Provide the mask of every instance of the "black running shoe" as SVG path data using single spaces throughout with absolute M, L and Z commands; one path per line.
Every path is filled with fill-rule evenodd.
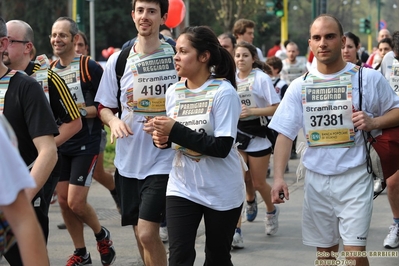
M 101 258 L 102 265 L 105 266 L 112 265 L 116 258 L 116 253 L 111 239 L 110 232 L 104 227 L 102 227 L 102 231 L 103 229 L 107 235 L 101 240 L 97 241 L 97 248 L 100 254 Z

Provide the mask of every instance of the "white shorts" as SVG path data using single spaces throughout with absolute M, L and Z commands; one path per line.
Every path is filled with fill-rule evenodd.
M 305 245 L 323 248 L 327 248 L 338 244 L 341 237 L 344 245 L 353 246 L 366 246 L 367 238 L 370 225 L 373 205 L 373 180 L 371 175 L 367 173 L 366 165 L 361 165 L 341 174 L 333 176 L 327 176 L 316 173 L 307 169 L 306 173 L 304 189 L 303 219 L 302 228 L 303 242 Z

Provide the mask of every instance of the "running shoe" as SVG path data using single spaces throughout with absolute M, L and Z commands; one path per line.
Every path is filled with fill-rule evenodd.
M 233 249 L 240 249 L 244 248 L 244 244 L 242 235 L 241 230 L 240 228 L 236 228 L 235 233 L 233 237 L 232 246 Z
M 257 215 L 258 210 L 257 203 L 256 195 L 255 193 L 255 198 L 253 203 L 247 203 L 246 210 L 246 215 L 247 221 L 251 222 L 254 221 Z
M 385 248 L 392 249 L 397 248 L 399 245 L 399 225 L 397 224 L 392 224 L 389 228 L 389 233 L 385 239 L 384 240 L 383 244 Z
M 86 253 L 86 255 L 84 256 L 79 256 L 75 254 L 74 254 L 71 256 L 69 258 L 67 262 L 66 266 L 75 266 L 88 265 L 92 265 L 91 256 L 90 258 L 90 253 Z
M 101 228 L 105 231 L 106 235 L 102 240 L 97 241 L 97 248 L 100 254 L 101 258 L 101 262 L 103 266 L 105 266 L 112 265 L 116 258 L 116 253 L 111 239 L 110 232 L 104 227 Z
M 279 213 L 280 211 L 278 206 L 275 206 L 275 210 L 276 210 L 274 214 L 266 214 L 265 219 L 265 232 L 267 235 L 271 235 L 275 234 L 278 230 L 278 219 Z

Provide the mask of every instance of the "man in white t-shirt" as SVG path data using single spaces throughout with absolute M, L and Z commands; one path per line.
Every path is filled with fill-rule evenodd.
M 251 44 L 253 43 L 255 27 L 255 22 L 251 20 L 245 19 L 239 19 L 234 24 L 232 32 L 235 38 L 237 43 L 244 41 L 249 43 Z M 265 59 L 261 50 L 257 47 L 256 46 L 258 58 L 261 62 L 265 62 Z
M 100 102 L 99 113 L 103 122 L 111 128 L 111 143 L 117 138 L 114 163 L 116 167 L 115 180 L 121 203 L 122 226 L 132 225 L 141 256 L 145 265 L 152 265 L 167 266 L 167 260 L 165 248 L 159 236 L 159 228 L 165 214 L 166 190 L 174 152 L 170 149 L 164 150 L 156 148 L 153 144 L 152 137 L 152 117 L 166 113 L 165 106 L 165 93 L 167 88 L 178 80 L 176 71 L 174 67 L 174 50 L 172 46 L 159 38 L 159 27 L 165 23 L 169 4 L 167 0 L 157 0 L 149 2 L 144 0 L 133 0 L 132 18 L 138 31 L 138 36 L 134 43 L 123 50 L 110 56 L 107 62 L 95 101 Z M 128 51 L 127 58 L 123 59 L 125 66 L 119 85 L 116 76 L 117 59 Z M 114 115 L 116 111 L 120 112 L 120 119 Z
M 308 74 L 293 81 L 274 115 L 269 127 L 279 132 L 274 153 L 274 182 L 272 192 L 272 200 L 276 203 L 284 203 L 284 199 L 289 199 L 288 187 L 283 177 L 286 164 L 289 158 L 292 141 L 302 127 L 307 139 L 307 148 L 303 156 L 303 163 L 306 169 L 304 189 L 303 221 L 302 226 L 303 244 L 317 247 L 317 260 L 335 260 L 341 238 L 346 251 L 365 251 L 372 212 L 373 178 L 367 171 L 366 154 L 362 131 L 372 131 L 373 135 L 382 129 L 399 125 L 399 98 L 395 96 L 387 81 L 376 70 L 364 68 L 360 70 L 353 64 L 345 62 L 342 58 L 341 49 L 345 43 L 342 26 L 336 18 L 325 14 L 315 19 L 310 28 L 309 45 L 317 61 L 317 68 L 311 69 Z M 354 256 L 350 252 L 346 258 L 357 265 L 369 266 L 367 256 Z M 359 90 L 362 98 L 362 107 L 359 106 Z M 359 89 L 359 74 L 363 85 Z M 286 196 L 282 199 L 278 196 L 282 192 Z
M 283 65 L 283 67 L 281 71 L 281 77 L 288 85 L 295 79 L 303 74 L 307 71 L 306 63 L 303 61 L 297 60 L 297 56 L 299 55 L 299 50 L 297 44 L 293 42 L 291 42 L 287 44 L 286 49 L 287 58 L 283 60 L 282 59 Z

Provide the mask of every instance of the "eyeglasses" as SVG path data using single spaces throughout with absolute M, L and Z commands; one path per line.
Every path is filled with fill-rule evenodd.
M 25 44 L 29 43 L 29 41 L 19 40 L 9 40 L 10 45 L 13 45 L 15 43 L 20 43 Z
M 68 34 L 62 33 L 56 34 L 58 33 L 54 33 L 48 36 L 50 37 L 48 38 L 52 39 L 56 39 L 58 37 L 64 40 L 68 38 L 69 36 Z

